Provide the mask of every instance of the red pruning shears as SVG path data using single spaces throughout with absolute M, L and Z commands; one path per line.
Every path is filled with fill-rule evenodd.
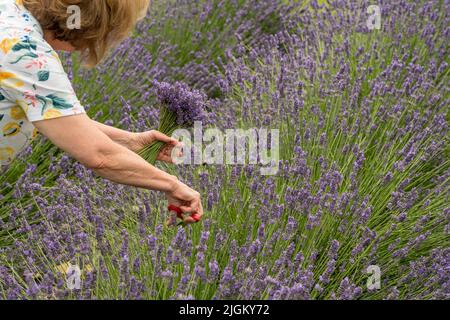
M 180 207 L 173 205 L 169 205 L 168 208 L 169 212 L 173 212 L 176 213 L 177 217 L 182 220 L 184 220 L 183 212 Z M 191 216 L 191 217 L 194 221 L 198 222 L 202 219 L 200 217 L 197 213 L 193 213 Z

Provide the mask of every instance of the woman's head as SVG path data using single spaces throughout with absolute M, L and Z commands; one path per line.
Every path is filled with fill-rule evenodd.
M 146 15 L 150 0 L 23 0 L 23 4 L 33 15 L 39 22 L 44 30 L 51 33 L 56 40 L 68 42 L 76 49 L 82 51 L 86 65 L 90 66 L 94 66 L 100 62 L 109 49 L 113 47 L 127 37 L 134 28 L 137 22 Z M 80 28 L 72 28 L 68 22 L 73 12 L 67 8 L 74 5 L 78 6 L 80 10 Z

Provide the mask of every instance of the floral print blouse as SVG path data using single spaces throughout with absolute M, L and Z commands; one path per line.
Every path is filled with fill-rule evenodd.
M 57 54 L 44 39 L 42 28 L 37 21 L 22 5 L 22 0 L 0 0 L 0 167 L 9 163 L 35 138 L 38 133 L 34 127 L 33 122 L 84 113 L 84 109 L 81 105 L 64 70 Z

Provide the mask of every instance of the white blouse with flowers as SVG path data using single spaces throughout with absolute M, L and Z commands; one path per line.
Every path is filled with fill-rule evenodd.
M 44 39 L 42 28 L 37 21 L 22 5 L 20 0 L 0 0 L 0 167 L 11 162 L 36 136 L 37 132 L 32 122 L 85 113 L 84 109 L 81 105 L 64 70 L 57 54 Z

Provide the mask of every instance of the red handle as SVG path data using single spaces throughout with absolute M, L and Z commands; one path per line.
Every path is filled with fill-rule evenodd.
M 191 217 L 194 221 L 199 222 L 201 220 L 200 216 L 196 213 L 195 213 L 191 215 Z
M 178 207 L 174 205 L 169 205 L 168 210 L 176 213 L 178 218 L 182 220 L 184 220 L 183 215 L 183 211 Z M 196 213 L 195 213 L 191 215 L 191 217 L 194 221 L 198 222 L 201 220 L 200 216 Z
M 183 214 L 182 210 L 178 207 L 174 205 L 169 205 L 168 210 L 176 213 L 178 218 L 182 220 L 183 220 L 183 215 L 181 214 Z

